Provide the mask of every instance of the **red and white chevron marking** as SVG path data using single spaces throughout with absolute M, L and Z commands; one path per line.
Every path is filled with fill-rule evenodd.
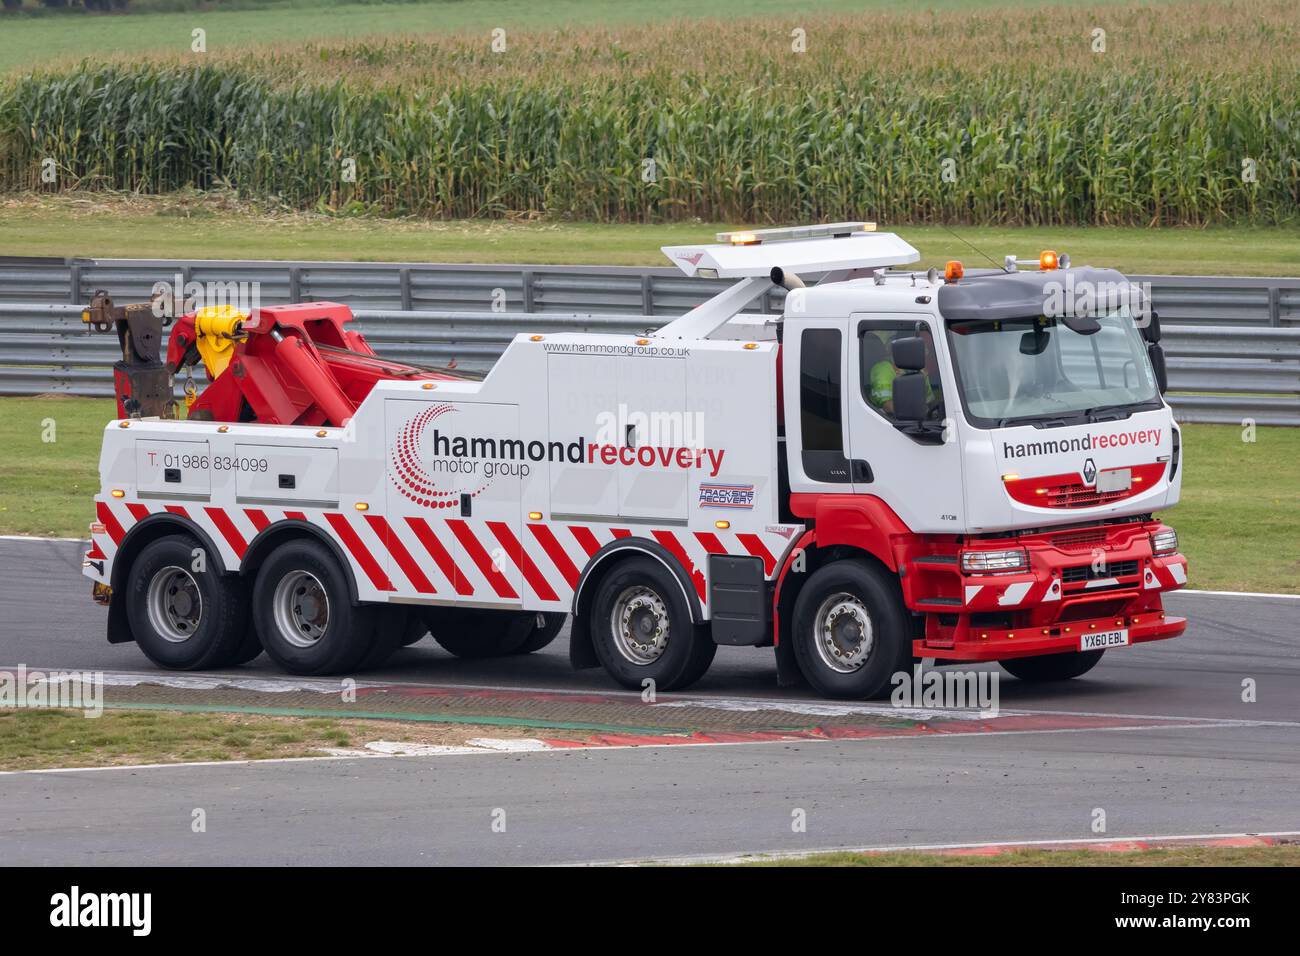
M 411 597 L 568 610 L 581 573 L 597 550 L 615 540 L 636 538 L 653 541 L 674 556 L 689 577 L 702 604 L 707 602 L 707 560 L 709 554 L 752 556 L 762 560 L 766 577 L 773 577 L 791 540 L 780 534 L 722 531 L 704 532 L 584 523 L 527 522 L 519 533 L 508 522 L 488 519 L 426 516 L 389 516 L 367 513 L 353 515 L 316 509 L 224 508 L 209 505 L 99 501 L 96 515 L 104 530 L 93 534 L 88 560 L 105 560 L 105 573 L 92 575 L 105 582 L 112 557 L 132 526 L 153 514 L 167 512 L 192 521 L 209 535 L 226 569 L 238 569 L 251 541 L 264 529 L 284 520 L 305 521 L 328 531 L 349 559 L 361 600 Z

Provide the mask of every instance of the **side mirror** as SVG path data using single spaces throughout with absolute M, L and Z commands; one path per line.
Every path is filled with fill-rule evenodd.
M 895 367 L 903 371 L 922 371 L 925 367 L 925 345 L 923 339 L 918 336 L 896 339 L 891 342 L 891 353 L 892 361 Z
M 1168 388 L 1168 377 L 1166 361 L 1162 346 L 1155 342 L 1151 342 L 1147 347 L 1148 354 L 1157 385 L 1161 394 L 1166 393 Z M 897 399 L 895 406 L 897 410 Z
M 892 384 L 892 395 L 894 415 L 900 422 L 920 422 L 926 419 L 928 409 L 926 395 L 926 378 L 924 374 L 913 371 L 896 377 Z
M 1149 343 L 1154 344 L 1159 343 L 1162 335 L 1158 313 L 1151 311 L 1148 315 L 1146 323 L 1140 326 L 1140 329 L 1143 339 Z

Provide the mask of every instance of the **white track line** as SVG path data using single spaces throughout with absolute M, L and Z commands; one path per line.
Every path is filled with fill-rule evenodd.
M 1171 595 L 1180 593 L 1202 595 L 1239 597 L 1252 598 L 1250 597 L 1280 598 L 1296 600 L 1300 600 L 1300 594 L 1294 594 L 1267 592 L 1245 592 L 1189 589 L 1185 588 L 1166 593 Z
M 997 848 L 1029 848 L 1051 846 L 1075 846 L 1138 842 L 1161 843 L 1252 838 L 1283 838 L 1300 837 L 1300 831 L 1278 831 L 1272 832 L 1199 834 L 1179 835 L 1111 836 L 1092 838 L 1062 838 L 1035 840 L 862 847 L 832 847 L 803 850 L 760 852 L 744 854 L 708 855 L 678 857 L 629 859 L 569 864 L 564 866 L 621 866 L 651 864 L 685 865 L 702 864 L 733 864 L 798 859 L 818 854 L 833 853 L 865 854 L 874 853 L 940 851 Z

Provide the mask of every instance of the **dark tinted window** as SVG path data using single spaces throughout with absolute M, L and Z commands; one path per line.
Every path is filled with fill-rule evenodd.
M 801 405 L 801 429 L 803 449 L 812 451 L 825 450 L 842 451 L 844 447 L 842 430 L 841 399 L 841 335 L 838 330 L 824 329 L 810 329 L 802 332 L 800 377 Z

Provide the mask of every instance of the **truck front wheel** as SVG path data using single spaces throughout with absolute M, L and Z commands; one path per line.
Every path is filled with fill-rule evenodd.
M 346 576 L 331 552 L 319 542 L 303 539 L 282 544 L 267 559 L 258 571 L 253 594 L 253 613 L 265 651 L 281 669 L 297 675 L 317 675 L 341 673 L 354 669 L 375 649 L 379 628 L 387 623 L 380 607 L 351 604 Z
M 799 668 L 813 688 L 825 697 L 861 699 L 877 697 L 887 690 L 893 673 L 910 670 L 912 650 L 908 616 L 895 582 L 871 565 L 855 560 L 838 560 L 815 571 L 799 593 L 795 603 L 793 645 Z
M 999 661 L 1000 665 L 1014 677 L 1027 682 L 1048 682 L 1068 680 L 1082 675 L 1095 667 L 1102 657 L 1104 650 L 1094 650 L 1018 658 Z
M 658 690 L 679 689 L 695 682 L 706 672 L 717 649 L 706 629 L 695 625 L 681 592 L 681 586 L 658 562 L 647 558 L 633 558 L 619 565 L 602 580 L 591 606 L 590 628 L 597 657 L 610 676 L 625 687 L 641 690 L 650 679 Z
M 237 659 L 250 626 L 246 585 L 239 579 L 217 573 L 204 562 L 196 561 L 196 553 L 203 546 L 193 537 L 178 534 L 165 536 L 146 545 L 130 567 L 125 595 L 127 617 L 139 647 L 152 662 L 161 667 L 180 670 L 194 670 L 226 667 Z

